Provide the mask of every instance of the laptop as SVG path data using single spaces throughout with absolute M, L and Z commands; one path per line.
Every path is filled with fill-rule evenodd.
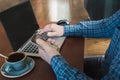
M 3 26 L 9 40 L 12 47 L 14 51 L 23 52 L 24 52 L 29 56 L 34 56 L 39 57 L 38 52 L 38 45 L 37 45 L 31 41 L 32 37 L 35 33 L 40 31 L 40 28 L 36 20 L 32 7 L 30 0 L 28 0 L 24 2 L 10 8 L 8 8 L 8 9 L 1 12 L 0 13 L 0 20 Z M 59 45 L 56 49 L 57 49 L 61 50 L 60 49 L 65 39 L 65 37 L 58 37 L 60 38 L 55 38 L 57 41 Z M 51 46 L 53 46 L 52 44 Z

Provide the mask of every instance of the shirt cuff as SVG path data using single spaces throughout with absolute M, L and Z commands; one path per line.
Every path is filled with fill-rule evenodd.
M 81 36 L 83 30 L 82 27 L 79 27 L 83 25 L 79 23 L 79 26 L 78 24 L 74 25 L 65 25 L 64 28 L 64 35 L 62 36 L 68 36 L 66 37 L 73 36 Z
M 73 25 L 65 25 L 64 28 L 64 36 L 73 36 L 71 35 L 75 33 L 73 33 L 74 30 Z
M 64 36 L 68 36 L 69 35 L 68 30 L 69 32 L 69 27 L 70 26 L 66 25 L 64 27 Z
M 56 55 L 52 57 L 51 62 L 52 67 L 55 72 L 59 70 L 59 68 L 62 68 L 60 67 L 64 65 L 62 64 L 68 64 L 64 58 L 60 55 Z
M 64 75 L 65 73 L 64 72 L 68 65 L 68 64 L 64 58 L 60 55 L 55 55 L 57 56 L 53 56 L 51 60 L 51 64 L 52 68 L 54 71 L 57 77 L 58 75 L 59 77 Z

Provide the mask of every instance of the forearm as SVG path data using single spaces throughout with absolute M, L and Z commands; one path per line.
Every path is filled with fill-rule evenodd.
M 54 56 L 51 60 L 51 64 L 54 71 L 56 75 L 57 79 L 58 80 L 93 80 L 91 79 L 84 74 L 80 71 L 70 66 L 69 65 L 62 56 L 58 55 Z
M 101 38 L 108 37 L 112 37 L 112 35 L 114 32 L 115 28 L 119 25 L 120 25 L 120 11 L 117 12 L 112 16 L 106 19 L 104 19 L 96 21 L 91 21 L 79 22 L 78 24 L 74 25 L 67 25 L 63 27 L 65 27 L 64 30 L 65 33 L 63 34 L 66 36 L 77 36 L 90 37 Z

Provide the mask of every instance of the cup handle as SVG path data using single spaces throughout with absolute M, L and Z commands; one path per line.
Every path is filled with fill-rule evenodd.
M 8 65 L 5 67 L 5 71 L 8 72 L 12 71 L 13 69 L 14 68 L 10 65 Z

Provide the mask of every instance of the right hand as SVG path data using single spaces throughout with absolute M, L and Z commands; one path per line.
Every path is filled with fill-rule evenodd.
M 55 24 L 50 24 L 46 25 L 43 29 L 44 30 L 41 30 L 40 34 L 45 33 L 43 32 L 47 32 L 47 34 L 49 37 L 53 37 L 57 36 L 57 37 L 65 35 L 64 34 L 64 26 L 62 26 Z
M 60 54 L 57 50 L 53 48 L 49 45 L 43 40 L 39 39 L 36 40 L 37 44 L 38 44 L 44 49 L 38 48 L 39 50 L 39 56 L 48 63 L 50 64 L 50 62 L 53 56 L 57 55 L 61 55 Z

